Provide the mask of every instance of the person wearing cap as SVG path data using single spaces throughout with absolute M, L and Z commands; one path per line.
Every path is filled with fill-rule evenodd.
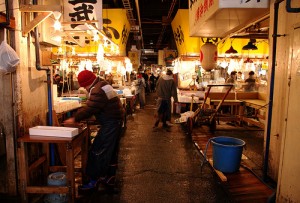
M 163 124 L 163 129 L 164 127 L 167 131 L 171 131 L 169 129 L 170 126 L 166 123 L 171 120 L 171 97 L 173 97 L 175 103 L 178 102 L 177 93 L 177 88 L 174 80 L 172 71 L 169 68 L 166 73 L 166 75 L 161 76 L 158 80 L 156 86 L 156 91 L 158 99 L 157 100 L 157 118 L 154 125 L 154 130 L 155 132 L 161 120 Z
M 86 173 L 89 179 L 87 183 L 85 183 L 79 187 L 79 191 L 85 191 L 95 189 L 101 184 L 104 188 L 109 190 L 114 188 L 117 160 L 119 140 L 121 132 L 124 114 L 124 110 L 120 100 L 117 94 L 109 83 L 101 78 L 96 76 L 92 71 L 84 70 L 78 74 L 78 82 L 80 86 L 85 88 L 88 92 L 89 96 L 85 106 L 79 109 L 74 116 L 68 119 L 63 123 L 68 124 L 73 124 L 89 118 L 93 116 L 95 117 L 97 123 L 101 126 L 89 150 L 86 171 Z

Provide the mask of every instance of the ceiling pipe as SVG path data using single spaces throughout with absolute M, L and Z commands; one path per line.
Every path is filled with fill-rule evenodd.
M 138 21 L 141 37 L 141 48 L 143 51 L 144 47 L 143 34 L 141 24 L 140 14 L 139 5 L 139 1 L 137 0 L 135 0 L 136 7 L 138 19 Z
M 171 19 L 173 11 L 174 11 L 174 8 L 177 2 L 177 0 L 173 0 L 171 4 L 170 8 L 168 12 L 167 20 L 169 21 Z M 159 46 L 160 46 L 165 32 L 167 25 L 163 25 L 162 30 L 158 39 L 157 44 L 156 42 L 156 47 L 159 48 Z
M 53 115 L 52 104 L 51 77 L 51 72 L 50 68 L 47 68 L 41 67 L 40 52 L 39 33 L 38 27 L 37 25 L 34 29 L 35 47 L 36 64 L 36 68 L 38 71 L 42 71 L 42 70 L 46 71 L 47 78 L 47 82 L 48 108 L 48 125 L 51 126 L 53 125 Z M 50 146 L 50 164 L 51 166 L 55 165 L 55 145 L 51 143 Z M 38 5 L 38 0 L 33 0 L 33 5 Z M 34 16 L 35 17 L 37 17 L 37 13 L 35 11 Z

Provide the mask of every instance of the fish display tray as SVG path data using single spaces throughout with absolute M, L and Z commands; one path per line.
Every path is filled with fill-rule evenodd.
M 64 127 L 46 126 L 34 126 L 36 127 L 29 128 L 29 135 L 38 136 L 43 136 L 60 137 L 66 137 L 70 138 L 79 134 L 78 128 Z

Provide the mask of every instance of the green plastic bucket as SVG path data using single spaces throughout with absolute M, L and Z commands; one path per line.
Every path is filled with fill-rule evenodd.
M 213 148 L 213 167 L 218 170 L 225 173 L 231 173 L 235 172 L 239 170 L 242 154 L 243 148 L 246 144 L 243 140 L 235 138 L 229 137 L 221 136 L 219 137 L 215 137 L 211 139 L 211 141 Z

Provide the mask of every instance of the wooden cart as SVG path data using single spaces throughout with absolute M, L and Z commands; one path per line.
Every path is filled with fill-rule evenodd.
M 204 100 L 198 107 L 195 112 L 193 116 L 188 118 L 187 121 L 187 130 L 189 134 L 191 134 L 193 130 L 193 126 L 196 124 L 200 126 L 204 124 L 209 125 L 211 131 L 214 132 L 216 128 L 216 118 L 215 118 L 218 113 L 220 108 L 233 86 L 233 84 L 211 84 L 213 85 L 208 85 L 208 89 L 206 93 L 205 92 Z M 210 105 L 210 101 L 209 94 L 211 90 L 214 87 L 227 87 L 227 91 L 225 92 L 224 93 L 223 97 L 215 109 Z M 191 109 L 192 109 L 193 103 L 193 99 L 192 97 Z

